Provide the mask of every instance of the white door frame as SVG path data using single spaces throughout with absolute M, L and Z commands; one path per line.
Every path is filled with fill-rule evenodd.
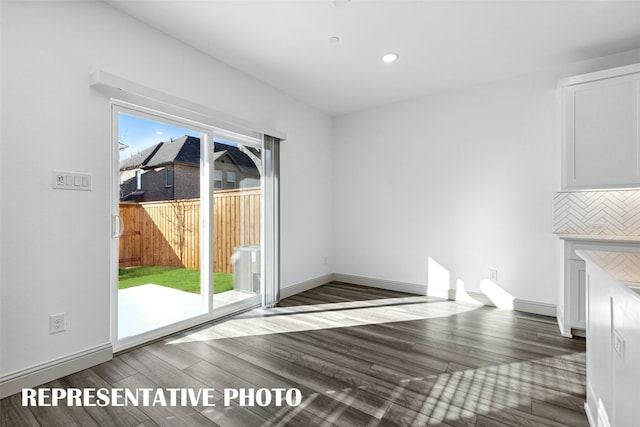
M 111 102 L 112 120 L 112 201 L 113 233 L 111 241 L 111 339 L 116 352 L 216 319 L 231 315 L 241 310 L 259 306 L 265 292 L 265 284 L 272 288 L 279 289 L 278 227 L 273 225 L 279 223 L 279 214 L 277 210 L 265 208 L 266 198 L 279 198 L 277 187 L 277 147 L 267 148 L 263 137 L 259 138 L 170 114 L 112 98 Z M 119 157 L 117 112 L 134 115 L 201 132 L 201 169 L 201 293 L 206 310 L 204 314 L 143 334 L 118 340 L 118 272 L 119 196 L 120 189 L 119 176 Z M 213 245 L 214 233 L 212 220 L 213 216 L 213 187 L 214 163 L 213 159 L 214 137 L 260 148 L 264 157 L 261 184 L 261 188 L 269 194 L 263 194 L 261 205 L 263 238 L 261 243 L 262 249 L 261 295 L 238 303 L 229 304 L 214 310 L 213 297 Z M 275 264 L 268 269 L 265 261 Z M 266 251 L 275 251 L 272 255 L 267 256 Z M 277 202 L 270 202 L 269 207 L 273 205 L 277 206 Z M 273 244 L 266 245 L 267 240 Z
M 213 169 L 213 130 L 208 127 L 186 120 L 123 102 L 112 100 L 111 104 L 112 118 L 112 190 L 111 194 L 112 202 L 111 276 L 111 339 L 115 351 L 120 351 L 169 334 L 209 321 L 213 319 L 213 256 L 213 224 L 211 220 L 213 211 L 212 181 Z M 203 299 L 203 314 L 135 336 L 118 339 L 118 240 L 121 233 L 119 215 L 120 186 L 119 173 L 118 113 L 124 113 L 200 132 L 201 150 L 200 168 L 201 224 L 200 238 L 201 284 L 201 295 Z

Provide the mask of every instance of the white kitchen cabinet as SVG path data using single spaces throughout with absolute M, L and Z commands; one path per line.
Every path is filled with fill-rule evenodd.
M 639 381 L 640 369 L 638 363 L 640 356 L 640 300 L 628 297 L 628 289 L 618 286 L 613 289 L 613 322 L 612 327 L 614 331 L 612 361 L 613 367 L 612 384 L 614 393 L 613 410 L 616 426 L 629 426 L 638 425 L 638 417 L 637 410 L 640 405 L 640 385 Z
M 586 330 L 586 281 L 585 262 L 582 260 L 569 259 L 568 263 L 570 286 L 570 296 L 571 300 L 570 305 L 570 323 L 571 329 Z
M 631 187 L 640 185 L 640 64 L 564 79 L 560 82 L 563 104 L 563 188 L 570 189 Z
M 588 281 L 588 330 L 586 366 L 587 388 L 587 394 L 586 411 L 591 425 L 598 426 L 613 426 L 613 388 L 612 365 L 611 296 L 610 292 L 615 280 L 605 272 L 597 267 L 589 266 Z
M 638 362 L 640 358 L 640 267 L 640 254 L 627 252 L 585 251 L 577 251 L 586 260 L 587 280 L 587 369 L 586 373 L 587 393 L 586 411 L 591 426 L 638 426 L 637 410 L 640 406 L 640 366 Z
M 600 235 L 598 239 L 593 238 L 589 239 L 585 238 L 578 239 L 566 237 L 562 237 L 563 242 L 562 275 L 562 279 L 559 285 L 559 303 L 557 319 L 562 335 L 567 337 L 588 335 L 589 333 L 586 323 L 587 306 L 586 301 L 586 277 L 584 260 L 575 253 L 580 250 L 628 252 L 640 253 L 640 241 L 624 240 L 615 240 L 614 236 L 608 237 Z

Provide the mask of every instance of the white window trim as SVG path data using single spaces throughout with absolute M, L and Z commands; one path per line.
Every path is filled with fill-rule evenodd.
M 203 125 L 214 130 L 216 137 L 244 144 L 252 143 L 261 146 L 263 135 L 270 135 L 282 141 L 286 139 L 286 133 L 265 126 L 252 123 L 230 115 L 154 89 L 149 88 L 99 69 L 90 75 L 90 86 L 112 99 L 135 106 L 144 106 L 148 110 L 163 112 L 165 117 L 171 116 Z
M 222 189 L 223 187 L 223 174 L 222 170 L 216 169 L 214 169 L 213 188 L 216 189 Z M 216 183 L 219 183 L 219 186 L 216 186 Z M 218 177 L 219 174 L 219 179 Z
M 237 175 L 235 171 L 227 171 L 226 174 L 226 182 L 230 184 L 233 183 L 234 185 L 234 189 L 237 184 Z M 232 178 L 233 176 L 233 179 L 230 179 L 230 174 Z

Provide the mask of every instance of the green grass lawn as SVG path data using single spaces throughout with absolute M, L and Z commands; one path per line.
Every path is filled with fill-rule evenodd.
M 122 269 L 119 269 L 119 289 L 124 289 L 145 284 L 154 284 L 194 293 L 200 293 L 200 270 L 165 266 L 140 266 Z M 228 273 L 214 273 L 214 294 L 224 292 L 233 289 L 233 275 Z

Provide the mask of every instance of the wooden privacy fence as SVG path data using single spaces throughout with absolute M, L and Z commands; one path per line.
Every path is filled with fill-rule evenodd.
M 124 231 L 119 240 L 119 268 L 135 266 L 173 266 L 200 269 L 200 199 L 185 200 L 135 203 L 120 202 L 119 214 L 124 224 Z M 231 258 L 235 247 L 260 244 L 261 229 L 260 188 L 250 188 L 219 191 L 214 192 L 214 213 L 213 217 L 214 237 L 214 271 L 219 272 L 233 273 L 233 265 Z

